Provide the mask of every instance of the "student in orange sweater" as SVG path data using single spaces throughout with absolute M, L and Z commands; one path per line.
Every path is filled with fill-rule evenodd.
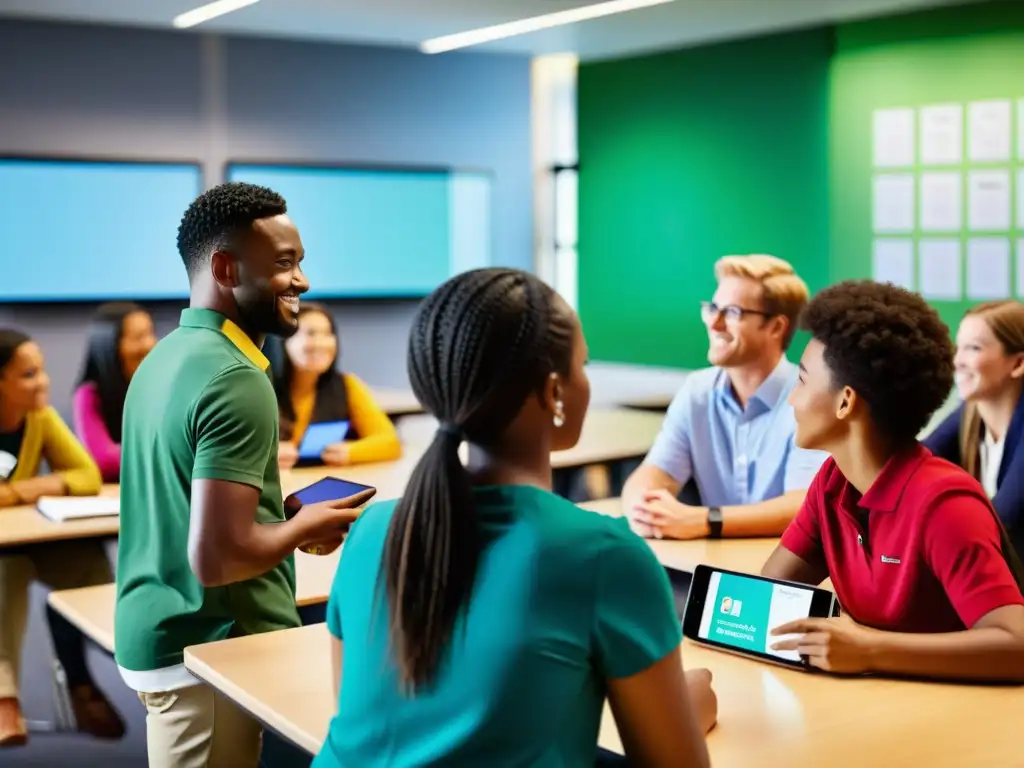
M 321 305 L 305 301 L 299 311 L 299 331 L 284 342 L 268 339 L 267 350 L 272 366 L 274 385 L 278 400 L 281 423 L 279 463 L 282 468 L 291 468 L 298 460 L 298 447 L 310 424 L 347 420 L 350 425 L 348 433 L 343 440 L 328 446 L 320 456 L 324 464 L 335 466 L 394 460 L 401 456 L 401 444 L 391 420 L 375 401 L 369 387 L 353 374 L 338 372 L 339 346 L 335 323 L 329 311 Z
M 41 496 L 94 495 L 101 490 L 101 477 L 97 465 L 48 401 L 49 384 L 40 347 L 22 332 L 0 328 L 0 527 L 7 507 L 36 503 Z M 37 578 L 54 588 L 71 588 L 111 582 L 113 576 L 99 540 L 78 540 L 34 546 L 23 554 L 0 556 L 0 748 L 25 744 L 28 735 L 20 709 L 17 686 L 21 649 L 28 616 L 28 592 L 31 581 Z M 103 738 L 119 738 L 124 732 L 123 722 L 93 682 L 86 665 L 83 638 L 62 616 L 50 611 L 49 620 L 56 654 L 66 674 L 71 701 L 79 730 Z M 44 460 L 51 473 L 39 474 Z

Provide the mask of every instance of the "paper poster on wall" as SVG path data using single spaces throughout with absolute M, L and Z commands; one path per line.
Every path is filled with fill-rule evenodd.
M 925 298 L 937 300 L 958 300 L 962 299 L 961 262 L 961 244 L 959 239 L 923 239 L 918 242 L 920 292 Z
M 874 166 L 878 168 L 909 167 L 914 165 L 914 110 L 910 108 L 876 109 L 873 114 L 873 148 Z
M 873 251 L 873 279 L 878 282 L 888 282 L 912 290 L 914 289 L 914 274 L 913 241 L 909 239 L 885 238 L 874 240 Z
M 1018 229 L 1024 229 L 1024 169 L 1020 169 L 1017 173 L 1016 198 L 1016 224 Z
M 941 172 L 923 172 L 920 178 L 920 200 L 919 223 L 920 229 L 929 232 L 954 232 L 962 229 L 962 175 L 956 171 L 943 171 Z
M 990 171 L 970 171 L 968 175 L 968 226 L 971 231 L 1000 231 L 1007 230 L 1011 227 L 1010 186 L 1010 175 L 1008 170 L 992 170 Z
M 974 162 L 1001 162 L 1010 160 L 1011 148 L 1011 104 L 1009 100 L 991 100 L 970 103 L 968 110 L 968 135 L 969 159 Z
M 910 233 L 914 228 L 914 176 L 910 174 L 881 174 L 875 176 L 873 188 L 873 221 L 874 231 L 880 233 Z
M 920 131 L 921 163 L 925 165 L 949 165 L 962 163 L 963 149 L 963 110 L 961 104 L 944 104 L 923 107 L 920 111 Z
M 1008 238 L 988 237 L 969 239 L 967 245 L 967 296 L 969 300 L 1007 299 L 1010 294 L 1010 243 Z
M 1017 268 L 1016 272 L 1017 286 L 1017 298 L 1024 300 L 1024 239 L 1018 239 L 1016 244 L 1017 248 L 1016 254 Z
M 1024 159 L 1024 99 L 1020 99 L 1018 102 L 1017 129 L 1017 155 L 1018 159 Z

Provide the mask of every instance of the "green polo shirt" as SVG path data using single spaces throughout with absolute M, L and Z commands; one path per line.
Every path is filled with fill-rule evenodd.
M 191 570 L 187 555 L 192 481 L 212 479 L 243 483 L 261 490 L 255 519 L 262 524 L 285 520 L 278 465 L 278 407 L 267 372 L 268 360 L 238 326 L 216 312 L 198 309 L 184 309 L 179 327 L 156 345 L 132 378 L 125 401 L 121 460 L 120 517 L 115 626 L 116 661 L 128 685 L 137 691 L 156 692 L 195 683 L 182 666 L 184 646 L 300 625 L 295 600 L 294 558 L 290 558 L 258 578 L 221 587 L 203 588 Z

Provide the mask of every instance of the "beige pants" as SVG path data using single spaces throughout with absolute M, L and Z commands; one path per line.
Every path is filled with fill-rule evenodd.
M 262 739 L 262 726 L 225 697 L 204 684 L 166 692 L 137 694 L 147 710 L 147 748 L 150 768 L 258 768 Z
M 29 586 L 33 580 L 39 580 L 54 589 L 66 589 L 108 583 L 112 581 L 110 566 L 100 540 L 77 540 L 34 546 L 23 555 L 0 557 L 0 698 L 17 697 L 21 652 L 29 609 Z

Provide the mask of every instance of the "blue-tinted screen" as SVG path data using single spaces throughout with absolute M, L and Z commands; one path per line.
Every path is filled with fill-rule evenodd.
M 486 174 L 441 171 L 334 168 L 232 164 L 227 178 L 267 186 L 285 196 L 290 214 L 299 229 L 307 256 L 303 265 L 311 285 L 310 297 L 424 296 L 449 277 L 468 268 L 490 265 L 490 179 Z
M 176 249 L 176 230 L 186 208 L 202 189 L 201 171 L 198 165 L 21 159 L 0 159 L 0 229 L 3 233 L 3 275 L 0 279 L 0 301 L 60 301 L 181 298 L 188 295 L 186 271 Z

